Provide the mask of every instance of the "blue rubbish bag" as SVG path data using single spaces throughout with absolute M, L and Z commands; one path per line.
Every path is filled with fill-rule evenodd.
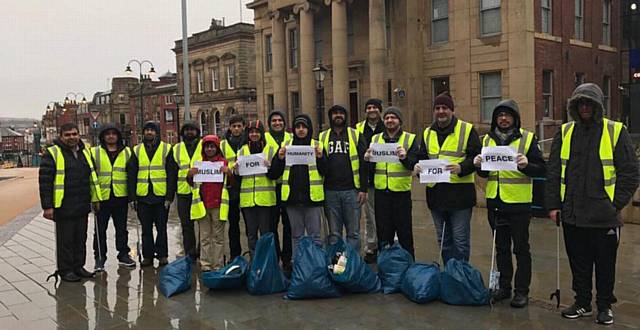
M 410 300 L 417 303 L 422 304 L 435 300 L 440 296 L 440 272 L 439 265 L 432 264 L 415 263 L 406 270 L 401 289 L 404 295 Z
M 311 237 L 303 236 L 300 240 L 294 256 L 294 261 L 291 282 L 285 297 L 287 299 L 324 298 L 333 298 L 341 296 L 341 293 L 331 280 L 328 267 L 328 262 L 326 254 L 322 248 L 314 242 Z
M 163 295 L 167 297 L 170 297 L 176 294 L 186 291 L 191 287 L 192 277 L 192 260 L 189 256 L 185 256 L 174 261 L 165 266 L 159 273 L 159 281 L 158 286 Z
M 391 246 L 384 246 L 379 253 L 377 261 L 378 271 L 378 275 L 382 284 L 382 289 L 384 294 L 390 294 L 400 292 L 405 271 L 413 264 L 413 258 L 410 253 L 402 248 L 398 242 L 396 242 Z
M 229 264 L 221 269 L 216 271 L 202 272 L 201 278 L 204 285 L 210 289 L 215 290 L 237 289 L 243 287 L 245 283 L 247 270 L 249 265 L 245 258 L 241 256 L 238 256 Z
M 327 249 L 328 262 L 331 262 L 331 259 L 339 253 L 346 257 L 346 263 L 344 272 L 337 274 L 332 271 L 329 272 L 333 281 L 343 288 L 352 293 L 373 293 L 380 292 L 382 287 L 381 282 L 376 273 L 372 271 L 370 267 L 365 263 L 363 259 L 356 250 L 341 237 L 333 237 L 337 239 L 333 244 L 330 239 Z
M 273 233 L 267 233 L 259 238 L 256 244 L 255 252 L 250 265 L 247 277 L 247 288 L 249 293 L 253 295 L 263 295 L 276 293 L 286 291 L 289 283 L 278 263 L 278 258 L 276 253 L 274 237 Z
M 488 290 L 485 286 L 481 273 L 471 265 L 464 261 L 459 261 L 452 258 L 446 264 L 444 271 L 441 275 L 441 283 L 440 296 L 442 301 L 448 304 L 455 305 L 485 305 L 489 303 L 490 299 L 490 295 Z

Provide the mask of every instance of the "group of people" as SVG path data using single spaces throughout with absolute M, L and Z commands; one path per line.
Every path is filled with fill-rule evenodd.
M 328 110 L 330 128 L 315 135 L 311 118 L 304 114 L 296 115 L 288 133 L 285 113 L 273 110 L 265 123 L 259 120 L 247 122 L 238 114 L 228 119 L 229 129 L 222 138 L 212 135 L 201 136 L 198 126 L 188 121 L 180 129 L 181 142 L 173 146 L 160 140 L 160 127 L 151 121 L 144 125 L 142 143 L 132 148 L 124 146 L 121 132 L 114 126 L 105 126 L 99 136 L 100 144 L 88 149 L 81 143 L 75 124 L 63 124 L 58 138 L 43 158 L 40 174 L 40 195 L 45 218 L 56 221 L 58 271 L 65 282 L 95 275 L 84 268 L 87 217 L 93 206 L 97 222 L 94 238 L 95 271 L 103 270 L 107 257 L 106 230 L 109 219 L 113 218 L 120 266 L 135 267 L 128 244 L 127 220 L 128 204 L 137 213 L 142 229 L 142 267 L 167 264 L 167 217 L 176 194 L 185 254 L 199 260 L 202 271 L 221 269 L 227 239 L 231 259 L 242 254 L 240 239 L 240 213 L 244 218 L 249 252 L 253 253 L 259 236 L 271 231 L 275 234 L 277 250 L 284 271 L 291 271 L 292 259 L 301 236 L 308 235 L 320 244 L 323 219 L 326 215 L 330 234 L 343 237 L 370 262 L 374 262 L 379 248 L 396 240 L 414 256 L 411 191 L 413 178 L 422 171 L 419 160 L 438 159 L 449 161 L 450 182 L 426 184 L 426 197 L 434 222 L 435 234 L 444 262 L 452 258 L 468 262 L 470 254 L 470 222 L 476 201 L 476 175 L 487 179 L 486 190 L 488 220 L 495 238 L 497 267 L 500 274 L 499 289 L 492 293 L 495 301 L 511 298 L 511 307 L 526 307 L 531 279 L 531 257 L 528 231 L 533 193 L 532 177 L 547 177 L 545 199 L 551 220 L 563 225 L 566 248 L 572 271 L 576 303 L 561 312 L 564 317 L 573 318 L 591 315 L 591 278 L 594 264 L 596 272 L 598 323 L 611 324 L 616 255 L 622 223 L 618 213 L 629 201 L 638 184 L 638 164 L 629 135 L 622 124 L 603 117 L 603 93 L 597 85 L 589 83 L 576 87 L 567 107 L 573 121 L 563 125 L 555 137 L 546 165 L 534 134 L 522 128 L 518 104 L 513 100 L 504 100 L 495 106 L 489 132 L 481 139 L 473 125 L 455 116 L 454 100 L 447 92 L 436 96 L 433 105 L 433 123 L 418 136 L 403 129 L 404 116 L 398 107 L 384 107 L 380 99 L 367 100 L 365 120 L 349 128 L 346 108 L 336 104 Z M 482 171 L 482 147 L 508 146 L 516 151 L 517 171 Z M 194 182 L 200 161 L 223 162 L 224 182 Z M 285 160 L 289 146 L 310 146 L 314 150 L 315 164 L 291 165 Z M 261 154 L 267 171 L 263 174 L 241 175 L 237 165 L 242 156 Z M 371 143 L 397 143 L 397 162 L 373 162 Z M 364 238 L 360 238 L 360 211 L 364 210 Z M 517 258 L 515 280 L 512 254 Z M 282 238 L 277 235 L 282 222 Z

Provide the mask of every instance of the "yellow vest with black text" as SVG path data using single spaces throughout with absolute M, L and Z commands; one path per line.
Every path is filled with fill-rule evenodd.
M 412 178 L 412 171 L 405 168 L 405 166 L 401 163 L 394 163 L 378 162 L 375 167 L 374 184 L 376 190 L 389 190 L 395 192 L 405 192 L 411 190 Z M 397 142 L 400 145 L 408 152 L 415 139 L 415 134 L 409 133 L 403 131 Z M 373 136 L 371 143 L 385 143 L 382 132 Z
M 517 171 L 490 171 L 486 188 L 486 198 L 491 199 L 495 199 L 500 191 L 500 200 L 506 203 L 532 203 L 533 191 L 532 179 L 528 176 L 521 172 Z M 509 146 L 519 154 L 526 155 L 530 149 L 534 134 L 526 130 L 520 129 L 521 137 L 511 142 Z M 484 136 L 483 147 L 495 146 L 497 145 L 493 139 L 488 134 Z
M 602 164 L 603 176 L 604 180 L 603 187 L 610 200 L 613 201 L 615 195 L 616 171 L 614 164 L 614 153 L 622 128 L 624 127 L 622 123 L 603 118 L 602 126 L 602 133 L 599 146 L 599 157 Z M 571 145 L 571 138 L 575 126 L 575 122 L 570 122 L 562 125 L 561 129 L 562 139 L 562 144 L 560 153 L 561 165 L 560 195 L 563 202 L 565 198 L 566 184 L 566 169 L 567 165 L 570 161 Z
M 245 208 L 259 206 L 265 207 L 276 206 L 276 181 L 268 178 L 266 174 L 261 174 L 242 176 L 240 191 L 240 208 Z M 266 160 L 271 161 L 276 151 L 273 147 L 266 145 L 262 152 Z M 238 152 L 238 157 L 243 156 L 247 156 L 251 154 L 248 145 L 244 145 Z
M 133 148 L 138 161 L 139 170 L 138 168 L 136 195 L 139 196 L 147 196 L 149 191 L 149 185 L 151 182 L 153 193 L 157 196 L 166 196 L 167 188 L 166 157 L 169 155 L 170 145 L 162 141 L 160 141 L 152 159 L 149 160 L 146 149 L 142 143 Z
M 191 189 L 192 193 L 192 201 L 190 209 L 190 219 L 196 221 L 201 219 L 206 216 L 206 209 L 203 201 L 200 195 L 200 189 L 201 183 L 194 183 L 194 185 Z M 228 191 L 226 194 L 226 209 L 223 210 L 225 196 L 227 177 L 226 175 L 224 176 L 223 189 L 221 199 L 222 199 L 220 209 L 218 210 L 219 214 L 220 221 L 228 221 Z M 196 161 L 202 161 L 202 154 L 200 153 L 195 154 L 191 160 L 190 167 L 194 167 Z
M 191 186 L 187 182 L 187 175 L 190 167 L 192 163 L 192 160 L 189 156 L 188 151 L 184 142 L 181 142 L 173 146 L 173 151 L 172 155 L 178 167 L 177 186 L 177 193 L 181 195 L 186 195 L 191 194 L 192 190 Z M 201 156 L 202 148 L 202 140 L 199 140 L 192 157 Z
M 65 164 L 64 156 L 60 147 L 56 145 L 47 148 L 48 152 L 51 154 L 56 167 L 56 173 L 54 179 L 53 194 L 54 204 L 54 208 L 61 208 L 64 196 Z M 91 157 L 90 151 L 85 148 L 81 150 L 89 166 L 91 174 L 90 175 L 90 184 L 91 202 L 97 202 L 103 200 L 101 193 L 100 186 Z
M 358 153 L 357 148 L 360 137 L 361 139 L 361 134 L 355 129 L 348 127 L 347 129 L 348 134 L 349 146 L 349 156 L 351 168 L 353 175 L 354 185 L 356 189 L 360 189 L 360 182 L 359 171 L 360 165 Z M 329 141 L 331 129 L 321 132 L 319 136 L 319 139 L 322 144 L 324 149 L 328 151 L 329 149 Z
M 468 140 L 474 125 L 458 119 L 453 133 L 447 136 L 442 146 L 439 145 L 437 133 L 432 131 L 430 127 L 426 128 L 423 134 L 423 138 L 428 154 L 428 159 L 444 159 L 453 164 L 458 164 L 465 160 Z M 450 174 L 450 183 L 454 184 L 467 183 L 475 183 L 475 173 L 461 177 L 456 174 Z M 430 187 L 435 186 L 435 183 L 430 183 L 426 185 Z
M 90 149 L 94 160 L 98 179 L 100 185 L 102 200 L 108 200 L 113 192 L 114 197 L 127 197 L 128 195 L 126 166 L 131 156 L 131 151 L 129 147 L 125 147 L 117 156 L 113 164 L 111 162 L 107 152 L 102 146 L 97 146 Z
M 317 168 L 317 165 L 309 165 L 308 168 L 309 182 L 310 186 L 309 190 L 310 194 L 310 198 L 312 202 L 319 202 L 324 201 L 324 195 L 323 178 L 320 174 Z M 290 194 L 291 190 L 289 183 L 290 170 L 291 166 L 286 166 L 282 177 L 283 181 L 281 191 L 281 197 L 282 201 L 287 201 Z M 311 146 L 315 148 L 319 145 L 322 147 L 318 141 L 312 139 Z M 282 146 L 285 147 L 291 145 L 292 141 L 283 142 Z

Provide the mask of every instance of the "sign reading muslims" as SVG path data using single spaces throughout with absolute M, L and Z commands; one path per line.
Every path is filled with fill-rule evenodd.
M 315 150 L 313 146 L 297 145 L 290 145 L 286 147 L 286 166 L 299 165 L 312 165 L 316 164 Z
M 265 159 L 264 155 L 260 153 L 261 154 L 254 154 L 243 156 L 238 156 L 237 161 L 238 172 L 240 176 L 246 176 L 259 174 L 263 174 L 267 173 L 268 169 L 265 165 Z
M 398 143 L 371 143 L 370 145 L 371 153 L 370 162 L 379 163 L 385 162 L 386 163 L 400 163 L 397 153 Z
M 514 149 L 508 146 L 493 146 L 491 147 L 483 147 L 481 154 L 482 159 L 481 168 L 484 171 L 517 171 L 516 154 Z
M 420 183 L 431 183 L 450 182 L 450 171 L 444 168 L 449 164 L 449 161 L 444 159 L 430 159 L 428 160 L 423 160 L 419 161 L 419 165 L 421 169 L 420 176 Z
M 194 177 L 194 182 L 210 182 L 221 183 L 224 179 L 224 175 L 221 170 L 225 163 L 221 162 L 198 161 L 194 163 L 194 167 L 198 169 L 198 173 Z

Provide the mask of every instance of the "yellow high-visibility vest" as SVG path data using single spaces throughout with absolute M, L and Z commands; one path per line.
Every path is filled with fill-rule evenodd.
M 54 208 L 61 208 L 64 196 L 65 163 L 64 156 L 60 147 L 56 145 L 47 148 L 48 152 L 52 155 L 56 168 L 56 173 L 54 179 L 54 188 L 53 192 L 54 202 Z M 85 148 L 81 150 L 89 166 L 91 174 L 90 179 L 91 186 L 90 190 L 91 196 L 91 202 L 98 202 L 103 200 L 101 193 L 100 186 L 89 150 Z
M 533 193 L 532 179 L 523 173 L 517 170 L 515 171 L 490 171 L 486 188 L 486 197 L 490 199 L 496 198 L 498 194 L 498 189 L 500 192 L 500 199 L 506 203 L 532 203 Z M 534 134 L 526 130 L 520 129 L 521 137 L 511 142 L 509 146 L 515 150 L 518 154 L 526 155 L 530 148 L 533 140 Z M 488 134 L 484 136 L 483 145 L 485 147 L 497 145 L 493 139 Z
M 360 166 L 358 153 L 357 148 L 361 134 L 355 129 L 349 127 L 347 128 L 349 144 L 349 155 L 351 168 L 353 175 L 354 185 L 356 189 L 360 189 L 360 183 L 359 170 Z M 323 146 L 325 150 L 329 150 L 329 140 L 331 129 L 321 132 L 319 136 L 319 139 Z
M 134 149 L 134 153 L 138 159 L 138 171 L 136 193 L 137 196 L 147 196 L 149 189 L 149 182 L 152 184 L 153 192 L 156 196 L 166 196 L 167 190 L 167 174 L 165 169 L 166 161 L 170 148 L 170 145 L 162 141 L 160 141 L 152 160 L 149 160 L 146 150 L 143 143 L 137 145 Z
M 317 165 L 309 165 L 308 168 L 309 179 L 310 189 L 309 188 L 311 201 L 315 202 L 319 202 L 324 201 L 324 195 L 323 178 L 320 174 L 317 168 Z M 286 166 L 282 177 L 283 181 L 281 189 L 281 195 L 282 201 L 287 201 L 290 194 L 290 187 L 289 183 L 290 169 L 291 166 Z M 316 140 L 312 140 L 311 145 L 314 149 L 318 146 L 322 147 L 320 143 Z M 287 142 L 282 142 L 284 147 L 291 145 L 292 141 Z
M 190 220 L 200 220 L 206 216 L 206 209 L 203 200 L 201 199 L 200 192 L 201 183 L 194 183 L 193 189 L 191 187 L 192 195 L 192 201 L 190 211 Z M 226 173 L 224 178 L 220 209 L 219 208 L 220 221 L 228 221 L 228 192 L 226 192 L 226 188 L 227 178 Z M 202 154 L 198 153 L 193 155 L 191 162 L 190 167 L 194 167 L 196 161 L 202 161 Z M 223 210 L 222 206 L 225 205 L 225 191 L 226 193 L 226 210 Z
M 97 146 L 90 149 L 95 163 L 98 180 L 100 184 L 101 194 L 103 200 L 107 200 L 110 198 L 112 191 L 112 186 L 114 196 L 119 197 L 128 197 L 126 166 L 131 156 L 131 151 L 129 147 L 125 147 L 117 156 L 112 166 L 107 150 L 100 146 Z
M 265 140 L 267 144 L 268 145 L 272 147 L 276 150 L 278 150 L 279 149 L 281 144 L 277 143 L 275 139 L 270 132 L 265 132 Z M 285 131 L 284 134 L 283 142 L 291 141 L 293 138 L 293 134 Z
M 378 190 L 385 190 L 387 189 L 394 192 L 404 192 L 411 190 L 412 177 L 411 179 L 412 171 L 407 169 L 406 169 L 402 163 L 394 163 L 378 162 L 375 167 L 374 180 L 374 187 Z M 409 133 L 403 131 L 397 142 L 400 145 L 408 152 L 415 139 L 415 134 Z M 373 136 L 371 143 L 385 143 L 382 132 Z
M 240 191 L 240 208 L 243 208 L 259 206 L 267 207 L 276 205 L 276 181 L 268 178 L 266 174 L 257 174 L 255 175 L 242 176 Z M 273 147 L 266 145 L 263 150 L 262 153 L 267 160 L 271 161 L 276 151 Z M 249 147 L 246 143 L 238 152 L 238 156 L 245 156 L 251 154 Z
M 177 193 L 183 195 L 187 195 L 191 193 L 191 187 L 186 180 L 189 169 L 192 162 L 192 158 L 201 155 L 202 149 L 202 140 L 200 140 L 197 145 L 192 157 L 189 157 L 185 142 L 181 142 L 175 145 L 174 145 L 172 154 L 175 161 L 178 166 L 177 187 Z
M 364 129 L 367 121 L 366 119 L 362 121 L 357 123 L 356 126 L 355 130 L 361 134 L 364 134 Z
M 466 157 L 466 150 L 469 137 L 473 128 L 473 125 L 458 119 L 453 133 L 447 136 L 442 146 L 439 145 L 437 133 L 433 132 L 429 126 L 423 133 L 423 139 L 428 153 L 429 159 L 444 159 L 453 164 L 460 164 Z M 473 172 L 463 177 L 452 173 L 450 177 L 450 183 L 456 184 L 465 183 L 475 183 L 475 173 Z M 435 183 L 430 183 L 426 185 L 430 187 L 435 186 Z

